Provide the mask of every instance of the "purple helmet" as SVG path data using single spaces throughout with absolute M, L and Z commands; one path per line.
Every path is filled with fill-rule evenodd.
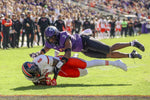
M 60 33 L 56 27 L 52 26 L 48 26 L 45 30 L 45 35 L 46 41 L 48 41 L 48 43 L 56 45 L 59 45 L 59 33 Z M 53 42 L 51 42 L 48 40 L 52 39 L 53 37 Z
M 48 26 L 45 30 L 45 36 L 47 37 L 51 37 L 55 35 L 58 35 L 59 33 L 59 32 L 56 27 L 52 26 Z

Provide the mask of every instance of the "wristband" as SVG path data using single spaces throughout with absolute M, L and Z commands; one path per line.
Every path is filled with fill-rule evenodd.
M 61 60 L 63 61 L 64 59 L 67 63 L 68 59 L 69 58 L 64 57 L 63 56 Z
M 64 52 L 71 51 L 71 48 L 68 48 L 64 50 L 66 51 Z
M 46 52 L 45 49 L 41 49 L 42 53 L 43 51 L 45 55 Z
M 61 61 L 59 61 L 56 65 L 57 68 L 60 69 L 62 67 L 64 63 Z

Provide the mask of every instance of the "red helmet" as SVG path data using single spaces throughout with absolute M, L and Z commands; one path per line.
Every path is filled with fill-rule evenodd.
M 41 71 L 37 65 L 33 62 L 25 62 L 22 66 L 22 71 L 25 76 L 29 78 L 40 77 L 41 75 Z

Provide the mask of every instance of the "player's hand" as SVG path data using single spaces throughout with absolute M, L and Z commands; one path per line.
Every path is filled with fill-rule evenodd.
M 39 54 L 39 52 L 35 53 L 32 53 L 28 55 L 32 58 L 33 58 L 37 57 Z
M 25 26 L 30 27 L 30 24 L 28 23 L 25 24 L 27 25 Z
M 51 82 L 52 87 L 53 86 L 56 86 L 57 84 L 55 77 Z
M 52 81 L 50 77 L 46 77 L 46 82 L 47 86 L 50 86 Z

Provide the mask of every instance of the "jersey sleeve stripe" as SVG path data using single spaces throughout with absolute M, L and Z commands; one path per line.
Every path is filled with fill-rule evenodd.
M 49 58 L 50 57 L 46 56 L 48 61 L 47 63 L 49 64 Z

